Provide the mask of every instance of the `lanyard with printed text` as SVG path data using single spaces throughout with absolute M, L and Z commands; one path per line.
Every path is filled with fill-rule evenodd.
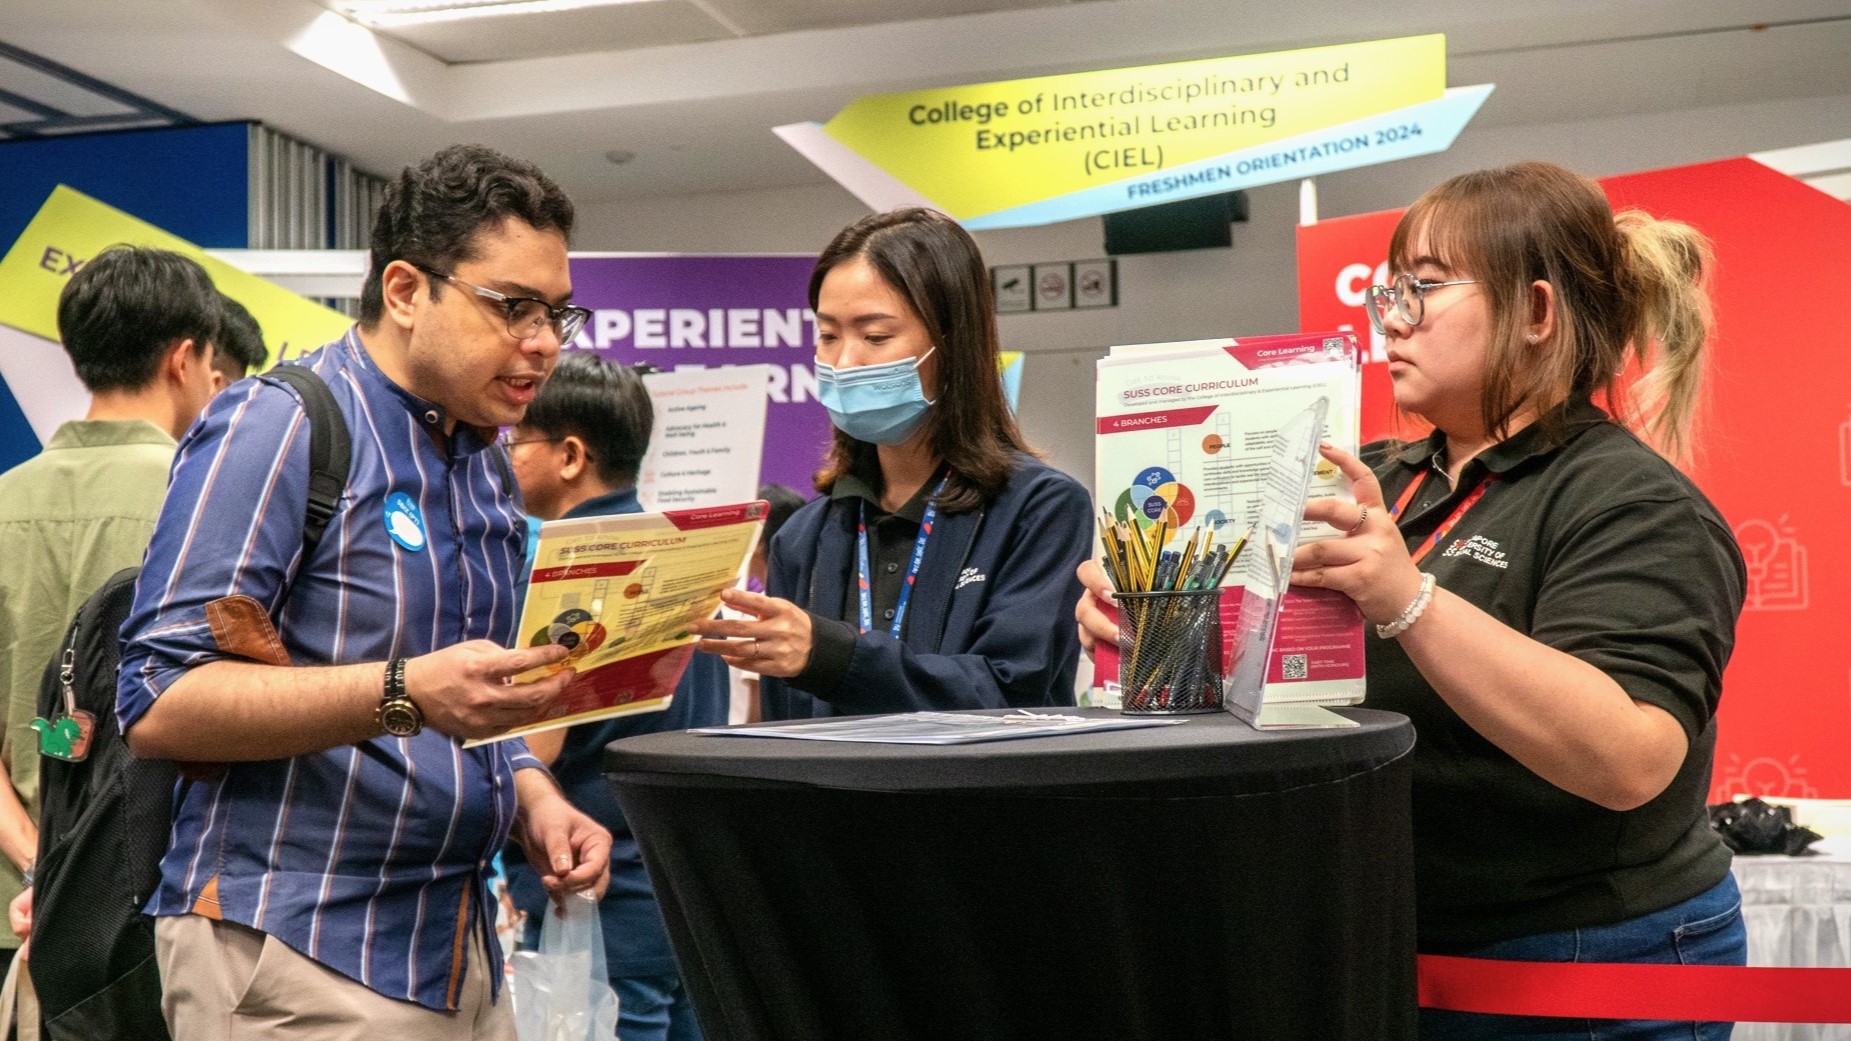
M 907 607 L 936 517 L 936 503 L 929 500 L 921 520 L 920 529 L 894 612 L 890 633 L 896 638 L 900 637 Z M 858 530 L 858 571 L 860 632 L 867 633 L 874 627 L 871 588 L 871 570 L 866 518 L 866 500 L 861 503 Z M 933 500 L 942 492 L 948 481 L 948 476 L 939 482 L 932 495 Z
M 1440 542 L 1444 539 L 1469 510 L 1482 498 L 1495 479 L 1495 475 L 1487 475 L 1474 489 L 1412 554 L 1412 561 L 1417 564 Z M 1429 471 L 1422 471 L 1401 494 L 1390 510 L 1391 518 L 1398 520 L 1423 485 Z

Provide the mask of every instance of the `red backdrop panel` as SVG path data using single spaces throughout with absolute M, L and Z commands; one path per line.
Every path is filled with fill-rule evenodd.
M 1718 258 L 1712 289 L 1717 319 L 1706 420 L 1694 475 L 1734 528 L 1751 571 L 1748 601 L 1725 682 L 1713 800 L 1739 793 L 1797 797 L 1851 798 L 1851 559 L 1851 352 L 1845 331 L 1851 281 L 1851 206 L 1749 159 L 1731 160 L 1604 179 L 1601 183 L 1617 208 L 1635 208 L 1695 225 L 1713 240 Z M 1381 266 L 1399 210 L 1328 221 L 1298 229 L 1300 316 L 1302 329 L 1354 328 L 1370 338 L 1362 290 L 1382 278 Z M 1391 393 L 1378 338 L 1364 370 L 1363 438 L 1420 432 L 1394 426 Z

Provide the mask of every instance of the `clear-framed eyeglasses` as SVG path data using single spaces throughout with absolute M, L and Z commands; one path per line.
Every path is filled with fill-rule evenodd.
M 509 427 L 501 430 L 496 439 L 503 449 L 511 453 L 514 447 L 529 444 L 559 444 L 566 440 L 565 436 L 553 437 L 538 437 L 516 438 L 515 428 Z M 586 451 L 583 455 L 585 462 L 595 464 L 597 460 Z
M 420 267 L 428 276 L 464 287 L 480 297 L 500 305 L 509 333 L 519 340 L 525 341 L 537 335 L 550 324 L 562 345 L 570 344 L 593 315 L 587 308 L 571 305 L 552 306 L 538 298 L 512 296 L 465 281 L 452 275 Z
M 557 443 L 564 439 L 553 437 L 537 437 L 517 439 L 514 427 L 503 428 L 496 439 L 505 450 L 511 450 L 516 446 L 534 443 L 543 443 L 548 444 Z
M 1405 274 L 1395 278 L 1392 285 L 1373 285 L 1368 289 L 1366 302 L 1370 323 L 1377 334 L 1386 335 L 1386 321 L 1392 311 L 1409 327 L 1417 327 L 1424 317 L 1425 294 L 1436 289 L 1452 286 L 1476 284 L 1478 280 L 1455 280 L 1445 281 L 1423 280 Z

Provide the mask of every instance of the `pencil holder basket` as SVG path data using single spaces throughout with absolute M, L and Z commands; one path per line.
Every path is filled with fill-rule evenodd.
M 1123 714 L 1184 714 L 1217 711 L 1223 709 L 1224 656 L 1220 613 L 1221 589 L 1192 591 L 1126 592 L 1113 596 L 1119 607 L 1120 685 Z

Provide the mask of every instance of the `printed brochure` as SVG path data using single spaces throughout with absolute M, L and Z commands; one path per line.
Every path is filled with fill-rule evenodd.
M 1259 522 L 1280 430 L 1322 398 L 1327 402 L 1322 439 L 1349 453 L 1357 450 L 1360 389 L 1360 349 L 1353 333 L 1332 332 L 1114 347 L 1098 364 L 1096 411 L 1096 498 L 1119 520 L 1145 525 L 1166 523 L 1177 546 L 1201 523 L 1219 531 L 1219 542 L 1232 543 Z M 1265 704 L 1350 705 L 1364 696 L 1364 633 L 1361 618 L 1350 599 L 1334 591 L 1292 587 L 1285 592 L 1264 670 Z M 1224 581 L 1222 608 L 1225 660 L 1233 662 L 1241 639 L 1241 593 L 1261 565 L 1269 565 L 1259 535 Z M 1114 705 L 1119 697 L 1117 647 L 1100 646 L 1095 655 L 1095 702 Z M 1335 466 L 1318 458 L 1307 496 L 1350 498 L 1347 483 Z M 1300 522 L 1300 543 L 1342 536 L 1330 525 Z
M 736 584 L 759 537 L 767 507 L 763 501 L 701 509 L 568 519 L 544 523 L 517 636 L 517 646 L 563 645 L 570 649 L 565 663 L 577 670 L 577 678 L 543 718 L 488 740 L 499 740 L 565 726 L 666 708 L 694 648 L 690 624 L 717 613 L 721 591 Z M 556 665 L 517 677 L 529 681 L 564 667 Z

